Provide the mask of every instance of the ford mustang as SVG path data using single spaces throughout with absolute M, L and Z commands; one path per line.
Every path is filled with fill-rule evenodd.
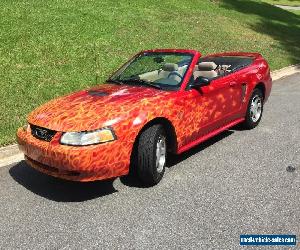
M 131 174 L 137 177 L 145 185 L 156 185 L 162 178 L 165 171 L 167 157 L 173 154 L 179 154 L 231 127 L 241 123 L 247 130 L 256 127 L 262 118 L 263 106 L 269 97 L 272 85 L 269 67 L 265 59 L 259 53 L 248 53 L 230 52 L 210 55 L 203 57 L 197 50 L 157 49 L 140 52 L 121 67 L 103 84 L 55 99 L 39 107 L 29 114 L 27 125 L 17 130 L 17 139 L 20 149 L 24 152 L 27 163 L 34 168 L 48 175 L 75 181 L 91 181 L 111 178 Z

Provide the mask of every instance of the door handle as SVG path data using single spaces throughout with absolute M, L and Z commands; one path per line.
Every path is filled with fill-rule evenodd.
M 233 87 L 237 85 L 237 82 L 230 82 L 229 85 L 231 87 Z

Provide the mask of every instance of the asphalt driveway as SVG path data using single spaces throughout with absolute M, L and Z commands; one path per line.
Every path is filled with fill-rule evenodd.
M 59 180 L 42 174 L 28 167 L 24 162 L 0 168 L 0 248 L 7 249 L 23 248 L 28 249 L 75 249 L 106 248 L 143 249 L 239 249 L 239 234 L 296 234 L 299 240 L 300 232 L 300 73 L 275 82 L 271 96 L 265 107 L 262 123 L 255 130 L 243 131 L 238 128 L 230 130 L 174 159 L 163 180 L 158 186 L 147 188 L 138 187 L 134 182 L 122 179 L 111 181 L 88 183 L 76 183 Z M 289 172 L 285 169 L 290 165 L 295 167 L 295 171 Z M 263 249 L 283 249 L 271 247 Z

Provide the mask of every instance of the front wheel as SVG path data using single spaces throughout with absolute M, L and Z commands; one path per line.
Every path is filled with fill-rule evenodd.
M 139 138 L 137 149 L 137 173 L 139 178 L 144 185 L 152 186 L 160 182 L 163 176 L 165 171 L 167 151 L 166 133 L 165 132 L 162 125 L 157 124 L 150 127 L 143 131 Z
M 259 123 L 262 117 L 263 109 L 263 94 L 261 90 L 259 89 L 254 89 L 254 90 L 249 101 L 248 105 L 245 119 L 244 124 L 243 124 L 246 129 L 251 129 L 257 126 Z

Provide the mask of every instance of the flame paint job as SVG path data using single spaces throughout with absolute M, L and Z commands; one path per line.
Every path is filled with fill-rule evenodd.
M 200 53 L 192 50 L 153 50 L 141 52 L 168 52 L 173 51 L 191 53 L 194 57 L 179 91 L 165 91 L 142 86 L 135 86 L 106 84 L 100 85 L 88 90 L 83 90 L 51 101 L 34 110 L 28 117 L 28 122 L 34 125 L 58 131 L 50 142 L 40 140 L 32 136 L 30 130 L 21 128 L 17 132 L 17 138 L 20 148 L 27 157 L 27 162 L 33 167 L 44 173 L 61 178 L 78 181 L 88 181 L 106 179 L 128 174 L 130 163 L 130 157 L 135 140 L 144 126 L 155 118 L 162 118 L 169 122 L 174 129 L 177 142 L 175 152 L 180 153 L 223 130 L 243 120 L 245 115 L 249 98 L 255 86 L 259 83 L 263 83 L 265 87 L 265 101 L 271 92 L 271 79 L 268 65 L 261 55 L 254 53 L 225 53 L 216 55 L 231 55 L 250 56 L 255 58 L 254 63 L 244 69 L 212 81 L 210 85 L 197 89 L 188 89 L 188 83 L 194 68 L 200 57 Z M 62 132 L 75 131 L 88 131 L 110 126 L 114 131 L 118 140 L 111 142 L 95 145 L 78 147 L 63 145 L 59 142 Z M 246 92 L 242 93 L 242 84 L 246 84 Z

